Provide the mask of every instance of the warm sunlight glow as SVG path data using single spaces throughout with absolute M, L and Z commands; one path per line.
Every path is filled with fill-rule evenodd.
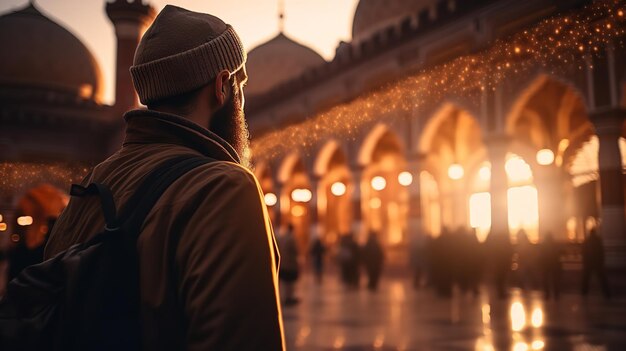
M 413 181 L 413 177 L 411 173 L 407 171 L 403 171 L 405 172 L 401 172 L 398 176 L 398 180 L 399 184 L 403 186 L 407 186 L 411 185 Z
M 520 157 L 516 155 L 511 155 L 508 159 L 505 164 L 505 169 L 507 174 L 510 181 L 516 183 L 522 182 L 526 182 L 532 180 L 532 172 L 530 166 Z
M 375 176 L 371 181 L 371 185 L 374 190 L 380 191 L 386 188 L 386 179 L 380 176 Z
M 457 180 L 463 178 L 464 174 L 464 170 L 462 166 L 458 164 L 452 164 L 448 169 L 448 175 L 450 179 Z
M 543 312 L 541 308 L 539 307 L 535 307 L 532 312 L 531 319 L 531 323 L 534 328 L 540 328 L 543 324 Z
M 270 207 L 275 205 L 277 202 L 277 196 L 273 193 L 268 193 L 264 195 L 265 204 Z
M 518 301 L 519 302 L 515 302 L 511 305 L 510 314 L 512 330 L 518 332 L 524 329 L 526 323 L 526 319 L 524 307 L 522 303 Z
M 491 195 L 487 192 L 478 193 L 472 194 L 469 199 L 470 222 L 470 226 L 477 230 L 479 241 L 483 242 L 491 226 Z
M 331 193 L 335 196 L 341 196 L 345 194 L 346 192 L 346 186 L 344 183 L 340 182 L 336 182 L 331 185 Z
M 508 213 L 509 227 L 512 233 L 517 233 L 520 229 L 524 229 L 532 242 L 537 242 L 538 238 L 537 232 L 539 211 L 538 208 L 538 198 L 537 189 L 533 186 L 523 186 L 519 187 L 513 187 L 508 189 Z

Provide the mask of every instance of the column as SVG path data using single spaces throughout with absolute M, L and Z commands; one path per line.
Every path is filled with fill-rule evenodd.
M 490 192 L 491 196 L 491 230 L 489 236 L 496 235 L 493 239 L 500 238 L 510 239 L 508 216 L 508 198 L 507 194 L 508 186 L 508 181 L 505 168 L 506 156 L 508 148 L 508 138 L 502 135 L 490 136 L 485 140 L 488 150 L 491 166 Z
M 538 165 L 535 169 L 534 179 L 538 194 L 538 206 L 539 214 L 538 223 L 539 235 L 540 241 L 547 233 L 551 233 L 556 240 L 567 240 L 565 224 L 566 222 L 563 200 L 565 195 L 562 187 L 563 181 L 561 178 L 560 170 L 552 164 L 546 166 Z
M 626 116 L 626 109 L 605 109 L 607 110 L 593 112 L 591 117 L 596 129 L 599 140 L 599 191 L 601 200 L 600 209 L 600 232 L 605 246 L 607 266 L 611 268 L 619 268 L 626 269 L 626 232 L 624 204 L 624 183 L 623 179 L 621 155 L 619 147 L 619 139 Z
M 362 187 L 364 186 L 363 177 L 363 168 L 359 165 L 353 165 L 351 168 L 351 173 L 353 177 L 353 185 L 351 194 L 353 215 L 352 220 L 352 232 L 356 239 L 360 239 L 364 234 L 366 228 L 363 223 Z
M 309 225 L 309 244 L 313 238 L 317 236 L 317 235 L 321 235 L 321 227 L 319 211 L 319 187 L 320 181 L 319 177 L 313 175 L 310 179 L 310 184 L 312 197 L 308 207 L 310 224 Z
M 408 214 L 407 223 L 408 241 L 411 242 L 416 240 L 420 241 L 423 234 L 421 201 L 420 194 L 420 179 L 421 163 L 423 160 L 425 155 L 419 154 L 408 156 L 407 171 L 410 172 L 413 177 L 412 183 L 407 188 L 409 197 L 408 206 L 409 206 L 407 216 Z

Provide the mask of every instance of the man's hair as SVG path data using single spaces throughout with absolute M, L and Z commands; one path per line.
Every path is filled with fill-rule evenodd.
M 195 107 L 202 89 L 209 85 L 215 84 L 215 80 L 212 80 L 211 82 L 194 90 L 177 95 L 157 100 L 147 104 L 148 109 L 153 110 L 159 110 L 166 109 L 172 111 L 181 116 L 188 116 Z M 232 74 L 229 81 L 234 94 L 235 92 L 237 81 L 236 74 Z

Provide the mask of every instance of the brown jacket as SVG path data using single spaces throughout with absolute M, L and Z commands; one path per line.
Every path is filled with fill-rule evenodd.
M 182 154 L 205 155 L 218 161 L 196 168 L 173 183 L 163 195 L 147 217 L 137 244 L 140 266 L 144 350 L 284 350 L 282 319 L 277 287 L 278 254 L 272 229 L 259 185 L 253 174 L 239 164 L 239 158 L 231 146 L 222 139 L 196 124 L 178 116 L 147 110 L 134 110 L 126 114 L 127 130 L 124 145 L 119 151 L 94 168 L 84 181 L 83 185 L 96 181 L 109 185 L 113 192 L 118 210 L 128 200 L 144 176 L 163 161 Z M 56 224 L 46 248 L 45 257 L 49 258 L 72 245 L 84 241 L 101 230 L 104 224 L 99 204 L 94 198 L 72 198 Z

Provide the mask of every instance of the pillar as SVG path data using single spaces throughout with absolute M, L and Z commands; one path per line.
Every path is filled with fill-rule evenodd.
M 417 154 L 415 155 L 410 155 L 407 159 L 407 171 L 410 172 L 413 177 L 413 181 L 407 188 L 409 197 L 408 206 L 409 206 L 408 210 L 407 227 L 408 234 L 407 236 L 409 241 L 420 240 L 423 234 L 421 201 L 420 194 L 420 180 L 421 164 L 426 156 L 421 154 Z
M 624 203 L 624 184 L 622 170 L 622 160 L 619 145 L 619 140 L 626 116 L 626 109 L 614 108 L 595 112 L 591 115 L 599 140 L 599 180 L 600 206 L 600 231 L 605 246 L 607 267 L 626 269 L 626 232 Z
M 116 63 L 115 98 L 114 111 L 115 109 L 115 118 L 119 118 L 117 133 L 110 147 L 114 150 L 121 145 L 123 124 L 122 115 L 125 112 L 138 106 L 138 98 L 135 92 L 131 76 L 129 70 L 133 63 L 135 51 L 138 45 L 144 30 L 151 23 L 155 16 L 155 11 L 152 6 L 143 4 L 141 0 L 136 0 L 132 2 L 128 2 L 128 0 L 117 0 L 106 3 L 106 12 L 114 27 L 117 40 Z
M 534 177 L 538 195 L 538 208 L 539 212 L 538 225 L 540 242 L 547 233 L 551 233 L 554 238 L 561 241 L 567 240 L 566 233 L 566 229 L 565 206 L 562 201 L 565 195 L 563 191 L 563 182 L 559 168 L 553 164 L 548 166 L 536 165 Z
M 491 194 L 491 231 L 489 236 L 495 235 L 500 238 L 505 237 L 508 239 L 510 238 L 508 218 L 508 198 L 507 194 L 508 186 L 508 181 L 505 166 L 509 140 L 506 136 L 499 135 L 486 138 L 485 143 L 488 148 L 488 152 L 491 165 L 490 194 Z
M 359 165 L 353 165 L 351 168 L 351 172 L 353 179 L 353 185 L 351 195 L 353 215 L 352 220 L 352 233 L 356 239 L 360 239 L 365 233 L 365 229 L 363 223 L 363 215 L 362 192 L 362 187 L 364 186 L 363 177 L 363 168 Z

